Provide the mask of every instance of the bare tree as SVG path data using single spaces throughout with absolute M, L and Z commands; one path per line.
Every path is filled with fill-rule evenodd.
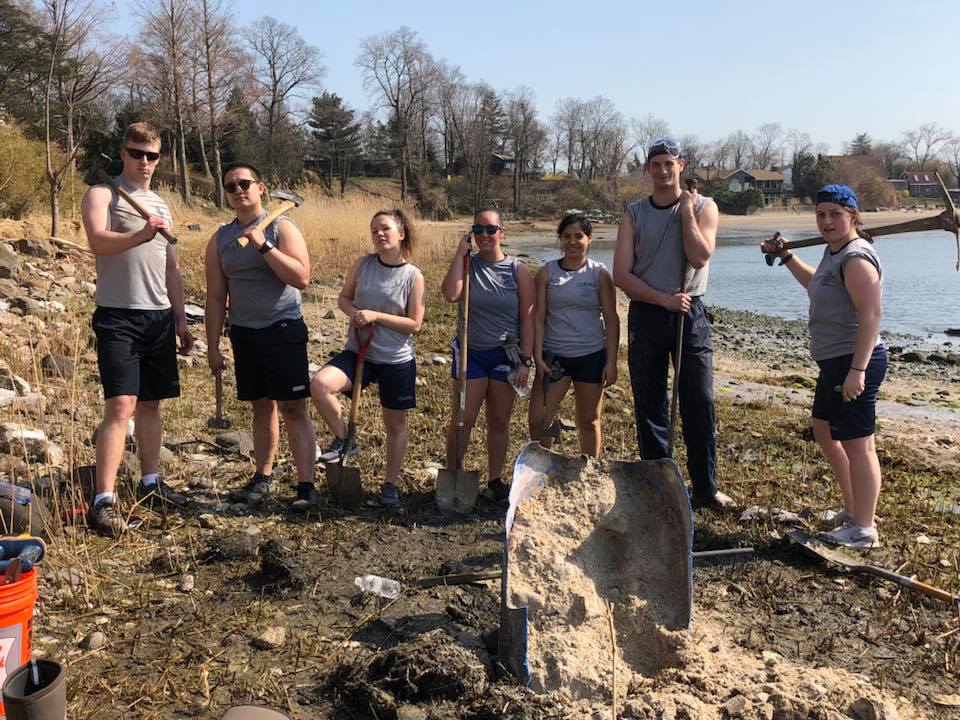
M 873 144 L 872 154 L 879 159 L 882 164 L 886 178 L 892 178 L 899 177 L 902 173 L 904 169 L 903 164 L 908 158 L 906 151 L 902 144 L 895 142 L 882 142 Z
M 553 125 L 558 146 L 564 148 L 561 152 L 566 160 L 567 166 L 567 175 L 575 174 L 577 167 L 581 164 L 577 157 L 577 138 L 582 124 L 583 102 L 576 98 L 570 97 L 558 101 L 551 121 Z
M 904 143 L 910 152 L 915 163 L 915 169 L 921 170 L 926 169 L 926 163 L 935 158 L 942 144 L 950 138 L 950 132 L 935 123 L 926 123 L 916 130 L 904 131 Z
M 766 169 L 779 162 L 784 143 L 785 135 L 782 125 L 778 122 L 767 122 L 758 127 L 751 140 L 751 160 L 754 167 L 758 169 Z
M 306 43 L 296 28 L 281 22 L 270 16 L 264 16 L 247 27 L 243 34 L 252 49 L 255 63 L 256 81 L 261 90 L 261 96 L 258 102 L 265 114 L 267 135 L 267 173 L 275 174 L 275 154 L 277 147 L 277 130 L 286 125 L 291 103 L 305 90 L 316 87 L 325 72 L 325 66 L 321 63 L 322 55 L 317 48 Z
M 695 134 L 685 134 L 679 138 L 685 160 L 685 167 L 684 172 L 685 176 L 691 176 L 702 166 L 703 162 L 707 159 L 708 149 Z
M 751 150 L 752 144 L 750 137 L 745 134 L 742 130 L 736 130 L 728 136 L 727 142 L 730 152 L 730 157 L 733 162 L 733 170 L 745 169 L 745 163 Z
M 395 133 L 400 170 L 401 198 L 405 198 L 408 190 L 408 167 L 410 155 L 411 129 L 416 118 L 415 111 L 423 100 L 428 84 L 421 81 L 423 70 L 431 61 L 428 50 L 415 31 L 406 26 L 401 26 L 398 30 L 377 36 L 371 36 L 362 41 L 355 65 L 363 72 L 365 89 L 391 114 L 390 123 Z
M 456 152 L 463 160 L 467 177 L 470 184 L 473 207 L 479 207 L 485 191 L 490 157 L 500 144 L 502 117 L 501 99 L 493 89 L 485 84 L 479 83 L 457 87 L 447 96 L 450 106 L 447 110 L 456 144 Z
M 953 176 L 953 185 L 960 185 L 960 136 L 956 135 L 952 135 L 943 145 L 942 154 L 943 158 L 948 165 Z
M 513 190 L 513 210 L 516 211 L 520 205 L 521 183 L 525 181 L 532 154 L 536 152 L 536 146 L 545 132 L 537 119 L 534 92 L 528 87 L 522 86 L 508 95 L 506 108 L 507 120 L 507 134 L 514 157 Z
M 729 161 L 731 153 L 731 146 L 726 138 L 719 138 L 706 146 L 703 153 L 706 170 L 706 179 L 710 179 L 711 170 L 715 171 L 715 178 L 720 176 L 723 171 L 727 169 L 727 162 Z
M 645 165 L 647 158 L 646 152 L 650 143 L 656 136 L 668 135 L 670 131 L 668 122 L 661 118 L 656 117 L 649 113 L 644 118 L 633 120 L 633 132 L 636 139 L 636 143 L 641 149 Z

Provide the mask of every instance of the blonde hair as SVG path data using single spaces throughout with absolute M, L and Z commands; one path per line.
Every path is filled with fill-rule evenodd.
M 122 143 L 124 147 L 130 142 L 144 144 L 161 143 L 161 138 L 158 131 L 150 123 L 144 122 L 136 122 L 127 127 L 122 138 Z

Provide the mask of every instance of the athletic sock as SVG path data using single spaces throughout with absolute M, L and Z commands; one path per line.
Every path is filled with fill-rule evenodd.
M 141 482 L 144 487 L 150 487 L 156 485 L 158 481 L 159 475 L 158 473 L 152 473 L 141 476 Z
M 94 507 L 102 502 L 107 501 L 111 503 L 115 503 L 115 493 L 111 492 L 105 492 L 96 494 L 94 501 Z

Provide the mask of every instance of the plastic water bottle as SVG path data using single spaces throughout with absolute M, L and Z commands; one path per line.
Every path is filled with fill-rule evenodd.
M 394 580 L 368 574 L 361 577 L 355 577 L 355 585 L 365 592 L 370 592 L 391 600 L 396 598 L 400 593 L 400 583 Z
M 23 505 L 27 505 L 31 503 L 32 497 L 32 493 L 30 489 L 25 487 L 20 486 L 4 481 L 0 481 L 0 498 L 12 499 L 17 503 Z

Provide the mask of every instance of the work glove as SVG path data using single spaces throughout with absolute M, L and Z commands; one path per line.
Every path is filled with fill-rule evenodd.
M 515 367 L 521 365 L 521 359 L 518 339 L 511 334 L 507 334 L 503 346 L 506 355 L 511 364 Z

